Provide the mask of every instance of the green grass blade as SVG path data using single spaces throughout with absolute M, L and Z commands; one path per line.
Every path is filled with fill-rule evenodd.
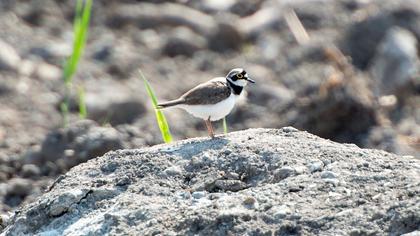
M 93 0 L 77 0 L 75 12 L 75 16 L 73 24 L 73 34 L 74 34 L 72 54 L 68 57 L 65 63 L 63 71 L 63 78 L 66 90 L 65 95 L 65 103 L 62 107 L 63 121 L 65 127 L 67 125 L 69 120 L 68 117 L 69 98 L 71 90 L 73 77 L 77 70 L 77 66 L 85 48 L 89 26 L 90 19 Z M 79 87 L 78 93 L 79 99 L 79 116 L 84 119 L 87 115 L 87 111 L 85 103 L 85 93 L 82 87 Z
M 91 13 L 92 4 L 93 0 L 86 0 L 83 6 L 82 0 L 78 0 L 76 7 L 76 11 L 74 23 L 74 29 L 73 27 L 74 32 L 73 51 L 71 56 L 67 60 L 64 69 L 64 73 L 63 78 L 66 83 L 70 83 L 75 72 L 76 72 L 78 63 L 82 55 L 86 43 L 87 35 Z
M 77 32 L 80 24 L 79 22 L 81 17 L 80 17 L 82 12 L 83 6 L 83 0 L 77 0 L 76 5 L 75 12 L 75 16 L 73 22 L 73 32 Z
M 165 117 L 162 111 L 158 109 L 157 108 L 158 102 L 154 92 L 151 86 L 141 71 L 140 69 L 139 71 L 140 75 L 142 78 L 147 92 L 151 100 L 153 107 L 155 111 L 155 114 L 158 125 L 161 132 L 162 137 L 165 143 L 168 143 L 172 141 L 172 136 L 170 132 L 169 126 Z
M 85 119 L 87 116 L 87 109 L 85 99 L 85 91 L 83 87 L 81 86 L 79 86 L 78 89 L 78 98 L 79 112 L 79 116 L 81 119 Z
M 223 119 L 223 126 L 224 134 L 227 134 L 228 132 L 228 130 L 226 118 L 225 116 Z

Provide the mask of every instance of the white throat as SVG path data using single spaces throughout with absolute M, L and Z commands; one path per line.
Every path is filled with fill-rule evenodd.
M 233 84 L 237 86 L 244 87 L 248 84 L 248 81 L 247 81 L 243 79 L 234 81 L 229 78 L 226 79 L 228 80 Z

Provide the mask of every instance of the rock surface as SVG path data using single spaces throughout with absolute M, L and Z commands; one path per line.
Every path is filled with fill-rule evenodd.
M 191 139 L 171 144 L 154 146 L 149 148 L 115 151 L 77 166 L 56 180 L 50 190 L 34 202 L 23 207 L 9 220 L 9 224 L 1 235 L 20 235 L 27 234 L 52 235 L 276 235 L 400 235 L 420 230 L 420 160 L 411 157 L 394 155 L 383 151 L 360 149 L 354 145 L 340 144 L 288 127 L 279 130 L 271 129 L 253 129 L 234 133 L 211 140 L 206 138 Z

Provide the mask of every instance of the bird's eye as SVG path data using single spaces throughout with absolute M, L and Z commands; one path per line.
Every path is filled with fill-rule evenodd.
M 243 75 L 241 74 L 237 74 L 237 76 L 239 79 L 243 78 Z

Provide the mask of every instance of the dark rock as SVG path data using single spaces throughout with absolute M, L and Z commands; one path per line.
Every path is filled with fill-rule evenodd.
M 119 138 L 119 134 L 114 128 L 108 127 L 99 127 L 95 122 L 88 120 L 84 120 L 69 125 L 69 127 L 55 131 L 50 133 L 43 142 L 41 149 L 37 154 L 28 156 L 26 162 L 40 165 L 46 162 L 57 162 L 62 159 L 61 164 L 65 171 L 75 165 L 101 155 L 111 150 L 114 150 L 122 148 L 122 144 Z
M 335 141 L 350 143 L 361 144 L 364 137 L 377 122 L 376 113 L 373 98 L 371 91 L 368 89 L 366 81 L 359 77 L 353 77 L 336 83 L 327 81 L 319 85 L 318 91 L 311 91 L 311 95 L 297 104 L 299 112 L 292 123 L 296 127 Z M 323 93 L 321 89 L 325 89 Z
M 5 204 L 11 207 L 15 207 L 22 203 L 28 195 L 32 192 L 33 186 L 31 181 L 27 179 L 19 178 L 13 178 L 9 180 L 8 180 L 4 197 L 3 202 Z
M 371 71 L 375 80 L 381 89 L 380 94 L 397 94 L 405 97 L 409 95 L 406 90 L 413 87 L 412 81 L 419 71 L 420 63 L 417 53 L 417 40 L 411 32 L 398 27 L 394 27 L 389 30 L 377 49 L 376 54 L 372 62 Z
M 171 57 L 182 55 L 190 57 L 194 55 L 195 52 L 199 50 L 204 48 L 206 42 L 204 38 L 185 27 L 177 27 L 171 36 L 167 38 L 166 42 L 160 52 Z
M 236 27 L 230 24 L 224 23 L 219 23 L 215 32 L 208 37 L 208 48 L 217 52 L 222 52 L 224 53 L 230 51 L 236 51 L 241 49 L 242 48 L 243 40 L 244 42 L 243 37 L 240 32 L 236 29 Z
M 398 156 L 381 151 L 361 149 L 353 145 L 338 144 L 304 132 L 288 132 L 270 129 L 254 129 L 234 133 L 215 139 L 200 138 L 135 150 L 123 150 L 112 152 L 75 167 L 52 186 L 51 190 L 34 202 L 23 207 L 12 216 L 4 231 L 3 235 L 38 234 L 48 233 L 61 234 L 120 234 L 129 235 L 144 234 L 223 235 L 229 232 L 234 235 L 254 233 L 260 235 L 265 231 L 270 236 L 274 231 L 280 235 L 296 234 L 309 235 L 323 234 L 327 235 L 392 234 L 399 235 L 417 230 L 420 222 L 420 203 L 417 196 L 420 190 L 418 185 L 412 180 L 418 178 L 419 160 L 410 157 Z M 279 161 L 279 154 L 283 163 L 288 163 L 292 169 L 308 164 L 308 157 L 319 157 L 344 181 L 337 183 L 326 182 L 332 178 L 320 179 L 328 172 L 290 176 L 277 183 L 272 183 Z M 201 190 L 190 193 L 191 187 L 209 184 L 217 185 L 212 194 Z M 182 174 L 170 177 L 162 172 L 174 165 Z M 243 173 L 238 180 L 224 179 L 222 173 Z M 118 185 L 118 179 L 131 178 Z M 188 180 L 176 176 L 189 176 Z M 382 178 L 372 178 L 380 173 Z M 190 165 L 193 158 L 196 165 Z M 379 192 L 381 203 L 377 202 Z M 126 227 L 133 224 L 137 227 Z
M 377 14 L 369 17 L 363 21 L 353 24 L 348 30 L 344 38 L 342 47 L 345 52 L 349 53 L 352 59 L 352 63 L 359 68 L 364 70 L 370 65 L 379 44 L 385 36 L 389 29 L 396 25 L 411 31 L 416 35 L 417 39 L 420 39 L 420 30 L 418 26 L 420 22 L 420 9 L 416 6 L 412 4 L 412 8 L 406 7 L 397 8 L 397 9 L 389 11 L 390 10 L 381 11 Z
M 37 165 L 31 164 L 26 164 L 22 166 L 22 171 L 21 169 L 22 176 L 26 178 L 30 178 L 35 179 L 40 176 L 41 172 L 39 167 Z
M 146 113 L 146 108 L 144 103 L 138 94 L 129 90 L 129 88 L 125 88 L 113 81 L 109 81 L 107 82 L 103 82 L 95 88 L 93 92 L 86 91 L 85 99 L 85 103 L 87 110 L 87 118 L 95 121 L 100 124 L 104 124 L 108 123 L 114 126 L 122 124 L 130 124 L 132 123 Z M 79 111 L 77 95 L 73 95 L 70 100 L 70 111 L 75 112 Z M 62 103 L 63 99 L 57 104 L 57 108 Z
M 245 17 L 253 14 L 260 9 L 260 8 L 264 1 L 262 0 L 257 0 L 253 1 L 237 1 L 230 7 L 230 11 L 235 14 L 241 17 Z
M 32 189 L 32 185 L 30 181 L 26 179 L 20 178 L 13 178 L 8 181 L 7 194 L 7 195 L 11 196 L 9 195 L 24 197 L 30 193 Z
M 168 26 L 185 26 L 198 33 L 204 35 L 210 35 L 213 30 L 216 29 L 216 23 L 212 17 L 199 11 L 180 4 L 166 3 L 162 4 L 139 3 L 135 4 L 119 4 L 113 11 L 113 15 L 108 18 L 108 24 L 112 27 L 121 28 L 122 26 L 130 24 L 139 26 L 141 28 L 156 28 Z

